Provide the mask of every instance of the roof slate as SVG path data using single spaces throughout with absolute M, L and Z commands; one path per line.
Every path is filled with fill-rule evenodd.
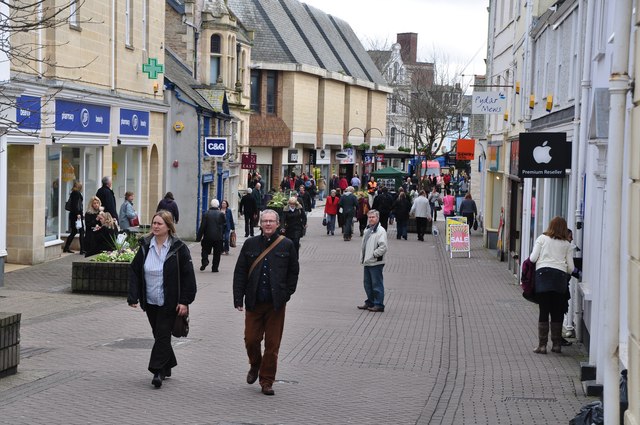
M 183 65 L 181 61 L 168 50 L 170 49 L 165 49 L 165 70 L 164 77 L 174 84 L 187 96 L 195 103 L 202 108 L 208 110 L 215 111 L 215 108 L 204 99 L 192 86 L 199 85 L 199 82 L 194 79 L 187 68 Z

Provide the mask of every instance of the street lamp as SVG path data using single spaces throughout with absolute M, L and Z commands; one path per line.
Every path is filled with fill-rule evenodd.
M 347 139 L 352 130 L 358 130 L 363 133 L 363 144 L 365 147 L 363 153 L 363 163 L 362 172 L 364 175 L 365 162 L 364 162 L 367 142 L 368 144 L 369 148 L 374 151 L 373 166 L 373 171 L 375 171 L 377 159 L 375 154 L 376 152 L 374 148 L 372 148 L 370 137 L 368 143 L 367 138 L 371 131 L 375 130 L 379 132 L 382 137 L 384 137 L 383 133 L 380 129 L 373 127 L 367 129 L 363 129 L 359 127 L 352 127 L 347 134 Z

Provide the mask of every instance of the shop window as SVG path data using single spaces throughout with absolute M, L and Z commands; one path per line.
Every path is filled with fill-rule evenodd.
M 116 207 L 118 211 L 124 200 L 124 194 L 128 191 L 134 192 L 134 207 L 141 217 L 143 215 L 140 209 L 140 203 L 135 201 L 141 199 L 141 148 L 128 146 L 129 147 L 121 147 L 113 148 L 112 171 L 112 189 L 116 197 Z

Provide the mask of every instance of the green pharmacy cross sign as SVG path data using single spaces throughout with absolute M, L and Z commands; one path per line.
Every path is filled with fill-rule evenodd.
M 142 71 L 148 74 L 148 79 L 157 79 L 157 75 L 160 73 L 163 73 L 164 67 L 163 65 L 158 63 L 156 58 L 148 58 L 148 62 L 142 65 Z

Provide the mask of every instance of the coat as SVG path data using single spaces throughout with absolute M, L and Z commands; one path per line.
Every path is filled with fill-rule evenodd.
M 385 256 L 388 248 L 387 241 L 387 234 L 385 229 L 379 223 L 374 226 L 367 228 L 362 239 L 362 248 L 360 252 L 360 263 L 364 266 L 375 266 L 385 264 Z
M 274 248 L 268 253 L 266 257 L 270 265 L 270 277 L 273 305 L 276 310 L 283 307 L 290 299 L 292 295 L 296 290 L 299 273 L 299 264 L 296 249 L 293 243 L 290 239 L 285 238 Z M 247 239 L 244 243 L 241 250 L 234 270 L 233 285 L 233 297 L 234 307 L 240 307 L 244 304 L 247 310 L 251 311 L 255 309 L 261 269 L 260 265 L 256 266 L 249 277 L 248 273 L 252 264 L 268 245 L 267 239 L 262 235 Z M 277 233 L 271 237 L 271 244 L 276 239 Z
M 414 215 L 418 218 L 431 218 L 432 214 L 431 208 L 427 199 L 426 196 L 419 196 L 414 199 L 413 204 L 410 211 L 410 215 Z
M 337 215 L 338 213 L 339 202 L 340 198 L 337 196 L 333 197 L 329 195 L 326 199 L 324 213 L 330 215 Z
M 69 229 L 75 228 L 75 223 L 79 214 L 82 219 L 83 211 L 83 198 L 82 193 L 78 190 L 72 190 L 69 196 L 70 206 L 71 204 L 71 210 L 69 211 L 68 218 Z
M 239 213 L 247 217 L 252 217 L 257 211 L 257 205 L 254 198 L 253 198 L 252 194 L 246 193 L 241 199 L 239 207 Z
M 176 237 L 170 237 L 171 244 L 163 266 L 163 283 L 165 306 L 172 309 L 176 308 L 178 304 L 189 305 L 194 301 L 197 289 L 196 280 L 190 252 L 186 244 Z M 130 306 L 138 303 L 144 311 L 146 307 L 146 284 L 144 274 L 144 264 L 149 251 L 152 235 L 141 238 L 139 249 L 134 258 L 129 269 L 129 291 L 127 301 Z M 180 284 L 179 297 L 178 299 L 178 284 Z
M 119 219 L 118 214 L 116 208 L 116 200 L 113 190 L 106 185 L 104 185 L 99 189 L 97 190 L 96 195 L 100 200 L 105 212 L 109 212 L 117 223 Z
M 126 230 L 130 228 L 130 220 L 138 216 L 133 206 L 133 203 L 127 200 L 125 200 L 121 206 L 119 216 L 119 226 L 121 230 Z
M 175 223 L 177 224 L 179 220 L 179 210 L 177 204 L 173 199 L 164 197 L 159 203 L 157 207 L 156 212 L 160 210 L 164 210 L 169 211 L 172 215 Z
M 343 210 L 343 214 L 345 215 L 349 214 L 354 215 L 356 211 L 357 205 L 357 199 L 356 195 L 344 193 L 346 194 L 340 197 L 339 205 Z
M 287 207 L 283 210 L 282 219 L 282 227 L 284 228 L 286 236 L 291 239 L 298 239 L 303 237 L 306 224 L 307 224 L 307 218 L 304 210 L 300 207 L 296 208 L 292 211 Z
M 209 208 L 203 215 L 200 227 L 195 241 L 211 244 L 214 242 L 223 240 L 226 229 L 226 217 L 218 208 Z
M 411 207 L 410 201 L 406 198 L 402 199 L 403 198 L 397 198 L 393 205 L 393 213 L 397 221 L 401 222 L 409 220 L 409 214 Z

